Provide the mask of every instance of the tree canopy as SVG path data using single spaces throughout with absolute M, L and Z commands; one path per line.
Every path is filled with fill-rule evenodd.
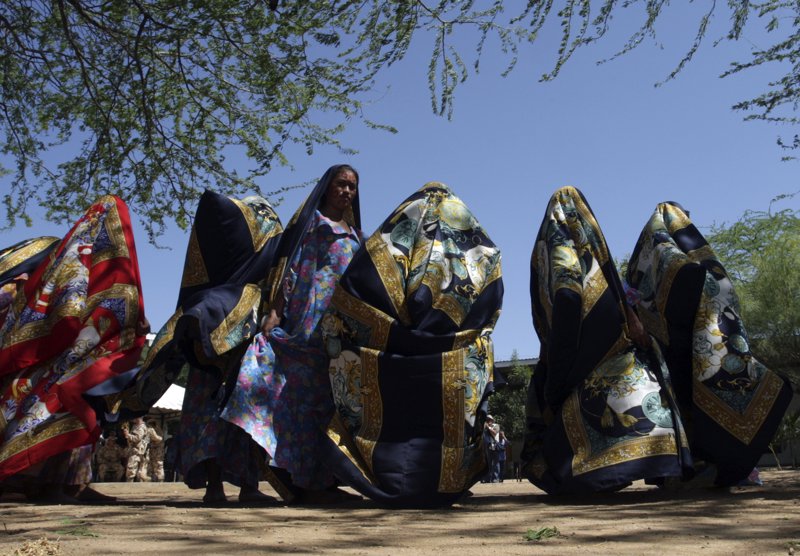
M 511 367 L 505 374 L 506 384 L 498 389 L 496 393 L 489 398 L 489 411 L 502 428 L 509 439 L 521 439 L 525 433 L 527 425 L 526 418 L 526 404 L 527 388 L 533 370 L 519 361 L 518 352 L 514 350 L 511 357 Z
M 776 209 L 790 195 L 773 201 L 773 207 L 766 211 L 747 211 L 739 221 L 730 225 L 714 227 L 708 239 L 734 281 L 740 298 L 742 314 L 755 355 L 770 367 L 788 375 L 797 387 L 800 383 L 800 211 L 788 208 Z
M 657 23 L 669 6 L 668 0 L 531 0 L 519 4 L 497 0 L 242 0 L 20 0 L 0 3 L 0 149 L 7 168 L 0 167 L 10 185 L 2 195 L 8 225 L 30 221 L 30 207 L 35 203 L 47 208 L 47 218 L 59 222 L 70 219 L 101 193 L 121 195 L 141 218 L 153 240 L 171 219 L 186 227 L 196 198 L 207 185 L 230 195 L 258 189 L 258 180 L 275 166 L 290 163 L 285 154 L 290 145 L 301 145 L 309 154 L 319 145 L 335 145 L 348 152 L 339 139 L 344 126 L 356 121 L 392 131 L 390 123 L 372 123 L 362 112 L 377 74 L 403 57 L 421 34 L 431 46 L 428 76 L 433 112 L 450 117 L 456 87 L 477 69 L 486 44 L 507 53 L 506 73 L 514 67 L 521 45 L 534 43 L 547 22 L 560 25 L 561 37 L 552 69 L 542 79 L 553 79 L 577 49 L 602 39 L 621 10 L 639 10 L 643 22 L 620 48 L 620 56 L 656 35 Z M 776 0 L 754 4 L 746 0 L 730 0 L 724 4 L 712 1 L 697 25 L 696 36 L 670 78 L 689 62 L 706 37 L 712 16 L 728 15 L 731 29 L 721 39 L 739 40 L 754 17 L 777 40 L 767 49 L 754 49 L 752 59 L 733 64 L 726 75 L 771 62 L 785 63 L 786 76 L 768 85 L 768 91 L 734 106 L 751 117 L 796 124 L 800 4 Z M 253 163 L 251 168 L 230 168 L 225 162 L 232 149 L 242 149 Z M 459 52 L 454 34 L 466 33 L 475 51 Z M 781 143 L 788 148 L 800 146 L 800 138 Z

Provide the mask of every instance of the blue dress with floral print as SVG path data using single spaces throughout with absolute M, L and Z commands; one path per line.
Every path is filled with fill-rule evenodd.
M 334 411 L 328 369 L 328 357 L 324 348 L 320 323 L 329 306 L 337 282 L 363 241 L 360 232 L 340 225 L 316 211 L 313 221 L 290 267 L 283 285 L 285 305 L 281 326 L 273 329 L 267 337 L 257 334 L 243 358 L 236 385 L 222 415 L 224 419 L 244 429 L 266 450 L 274 465 L 291 473 L 293 485 L 307 489 L 323 489 L 333 484 L 333 476 L 320 461 L 318 449 L 324 439 L 325 429 Z

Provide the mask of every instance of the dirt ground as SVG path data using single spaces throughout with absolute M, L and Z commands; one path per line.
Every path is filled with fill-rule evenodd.
M 333 507 L 295 507 L 279 503 L 246 507 L 232 501 L 221 507 L 206 507 L 200 503 L 202 492 L 189 490 L 182 483 L 99 483 L 96 490 L 119 497 L 117 502 L 99 505 L 48 505 L 27 503 L 13 494 L 0 498 L 0 554 L 46 555 L 135 554 L 237 554 L 401 554 L 435 553 L 441 556 L 543 554 L 789 554 L 800 553 L 800 470 L 769 471 L 762 471 L 764 486 L 668 493 L 640 484 L 613 495 L 576 498 L 550 498 L 527 482 L 507 481 L 501 484 L 477 484 L 472 495 L 447 510 L 394 510 L 381 508 L 366 499 Z M 558 535 L 538 540 L 526 540 L 526 534 L 533 537 L 556 528 Z M 229 497 L 235 501 L 236 488 L 226 484 Z M 265 482 L 263 490 L 274 495 Z

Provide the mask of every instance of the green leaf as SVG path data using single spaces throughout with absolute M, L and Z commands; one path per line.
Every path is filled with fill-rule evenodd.
M 544 527 L 537 529 L 529 529 L 523 536 L 524 540 L 537 542 L 551 538 L 563 536 L 555 525 L 554 527 Z

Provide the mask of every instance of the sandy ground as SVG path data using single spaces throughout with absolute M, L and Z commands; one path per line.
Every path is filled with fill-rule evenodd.
M 234 502 L 218 507 L 205 507 L 200 503 L 201 491 L 191 491 L 180 483 L 98 483 L 97 490 L 119 497 L 116 503 L 98 505 L 49 505 L 28 503 L 11 494 L 0 498 L 0 554 L 49 554 L 68 555 L 113 554 L 240 554 L 437 554 L 442 555 L 595 554 L 800 554 L 800 470 L 771 471 L 762 472 L 765 486 L 667 493 L 639 484 L 612 495 L 577 498 L 550 498 L 525 481 L 475 485 L 472 496 L 445 510 L 394 510 L 381 508 L 366 499 L 333 507 L 294 507 L 276 503 L 246 507 Z M 537 541 L 523 538 L 545 528 L 557 528 L 560 535 Z M 235 500 L 236 489 L 227 484 L 228 497 Z M 265 483 L 263 491 L 272 493 Z

